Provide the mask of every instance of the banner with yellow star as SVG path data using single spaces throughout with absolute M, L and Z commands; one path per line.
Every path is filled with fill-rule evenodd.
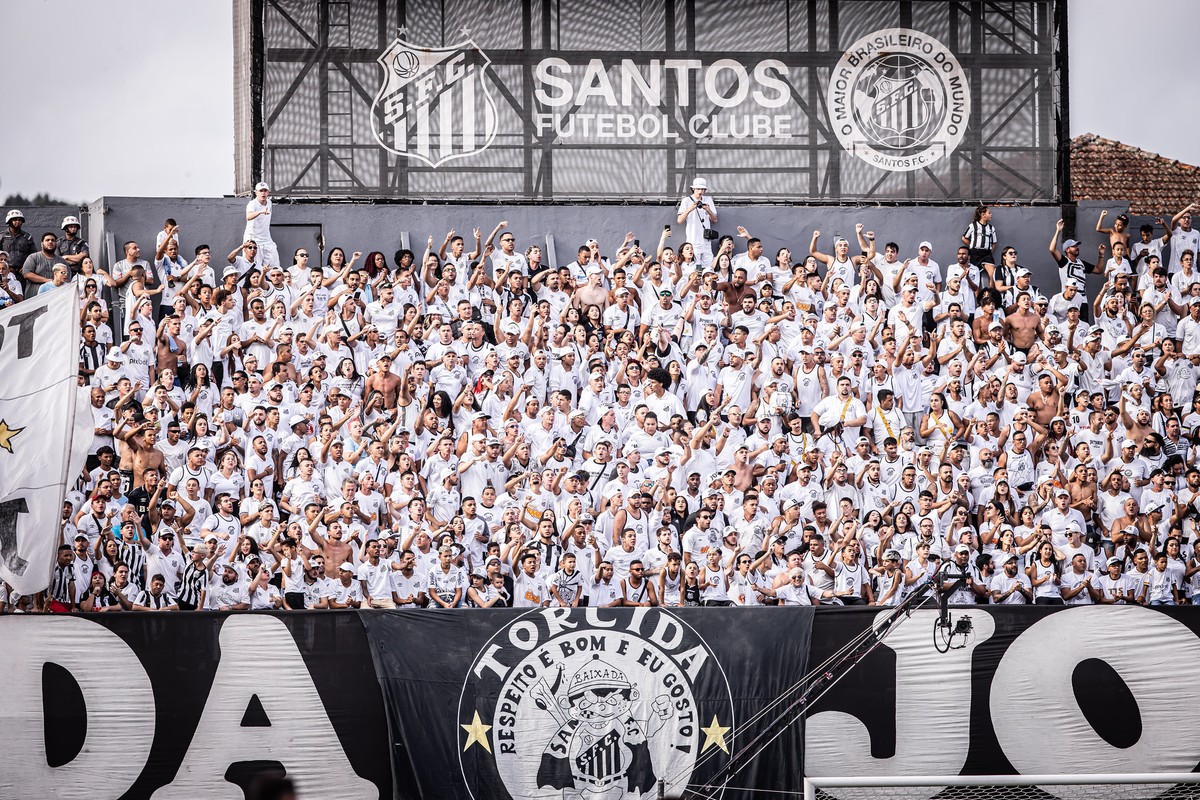
M 85 445 L 90 439 L 90 414 L 79 420 L 76 412 L 85 399 L 77 384 L 79 338 L 78 285 L 74 283 L 0 310 L 0 436 L 0 577 L 22 595 L 44 590 L 49 582 L 59 538 L 65 487 L 82 468 L 87 446 L 73 448 L 74 441 Z
M 761 749 L 756 739 L 780 712 L 774 703 L 805 672 L 813 617 L 809 609 L 678 609 L 646 608 L 507 609 L 463 614 L 361 611 L 386 698 L 397 752 L 406 753 L 421 796 L 468 800 L 558 800 L 575 797 L 647 800 L 660 797 L 719 797 L 728 786 L 735 756 L 746 762 L 737 775 L 737 785 L 784 786 L 800 773 L 799 729 L 764 748 L 765 757 L 747 759 L 746 748 Z

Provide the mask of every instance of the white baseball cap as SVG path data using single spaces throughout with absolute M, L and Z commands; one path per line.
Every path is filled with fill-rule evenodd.
M 255 186 L 255 191 L 265 190 L 269 191 L 269 187 L 267 183 L 260 181 Z

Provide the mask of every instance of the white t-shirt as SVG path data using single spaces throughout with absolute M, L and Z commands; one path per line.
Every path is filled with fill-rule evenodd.
M 246 214 L 266 209 L 268 213 L 259 215 L 251 220 L 247 220 L 242 241 L 252 240 L 259 242 L 271 242 L 270 224 L 273 208 L 272 200 L 268 198 L 265 205 L 259 202 L 256 196 L 248 202 L 246 208 Z

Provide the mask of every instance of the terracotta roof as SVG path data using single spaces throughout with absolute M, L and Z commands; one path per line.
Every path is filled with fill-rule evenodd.
M 1188 164 L 1093 134 L 1083 134 L 1071 140 L 1071 196 L 1072 201 L 1093 200 L 1128 201 L 1132 215 L 1170 216 L 1200 197 L 1200 167 Z

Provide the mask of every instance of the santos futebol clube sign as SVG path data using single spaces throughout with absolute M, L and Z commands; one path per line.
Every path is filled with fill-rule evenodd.
M 534 105 L 528 115 L 539 140 L 583 144 L 661 145 L 684 141 L 738 140 L 772 142 L 809 136 L 808 123 L 792 116 L 794 82 L 804 78 L 776 57 L 749 63 L 733 58 L 591 59 L 582 64 L 551 55 L 532 65 Z M 927 167 L 953 152 L 963 139 L 971 108 L 970 87 L 955 54 L 935 38 L 911 29 L 887 28 L 863 36 L 846 49 L 826 79 L 827 126 L 846 151 L 885 171 L 909 171 Z M 372 113 L 375 140 L 393 154 L 434 167 L 483 152 L 496 141 L 501 119 L 489 87 L 491 58 L 469 37 L 450 47 L 418 47 L 397 36 L 377 59 L 384 75 Z

